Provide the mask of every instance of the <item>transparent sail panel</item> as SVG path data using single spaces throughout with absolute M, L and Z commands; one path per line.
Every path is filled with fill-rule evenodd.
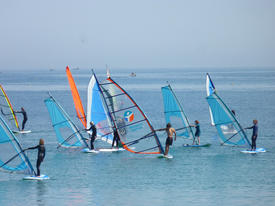
M 162 148 L 157 136 L 152 127 L 149 121 L 142 111 L 130 96 L 116 83 L 112 79 L 108 78 L 107 81 L 101 84 L 100 85 L 102 89 L 104 97 L 111 113 L 112 117 L 118 129 L 119 135 L 122 141 L 125 145 L 129 151 L 136 153 L 162 153 Z

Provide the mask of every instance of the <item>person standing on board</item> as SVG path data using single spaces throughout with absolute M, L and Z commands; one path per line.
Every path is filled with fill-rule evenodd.
M 116 146 L 118 149 L 120 140 L 118 132 L 116 128 L 114 128 L 113 136 L 112 147 L 113 148 L 115 142 L 116 142 Z
M 89 139 L 90 137 L 90 144 L 91 150 L 94 150 L 94 142 L 96 138 L 97 134 L 97 130 L 96 127 L 93 122 L 90 122 L 90 127 L 91 128 L 87 129 L 84 130 L 88 131 L 92 130 L 92 135 L 90 132 L 89 135 L 90 133 Z
M 252 140 L 251 151 L 255 151 L 256 149 L 256 142 L 258 134 L 258 122 L 255 118 L 255 120 L 253 120 L 253 126 L 245 128 L 246 129 L 253 129 L 252 133 L 251 142 Z
M 22 131 L 24 131 L 24 128 L 27 121 L 28 120 L 26 111 L 25 111 L 23 107 L 21 107 L 21 111 L 13 111 L 16 113 L 22 113 L 23 117 L 22 126 Z
M 165 147 L 165 151 L 164 155 L 167 155 L 169 151 L 169 147 L 173 144 L 173 133 L 174 135 L 174 139 L 176 142 L 176 132 L 175 130 L 169 122 L 166 127 L 167 128 L 164 128 L 156 130 L 154 131 L 161 131 L 165 130 L 167 134 L 167 137 L 165 145 L 166 145 Z
M 190 127 L 195 127 L 196 131 L 195 132 L 195 138 L 193 140 L 193 146 L 195 143 L 195 141 L 197 141 L 196 144 L 199 145 L 200 145 L 200 132 L 201 134 L 200 129 L 200 125 L 198 120 L 195 120 L 195 125 L 190 125 Z
M 46 152 L 44 144 L 44 140 L 41 138 L 39 141 L 39 145 L 25 149 L 24 151 L 28 150 L 37 149 L 38 149 L 38 153 L 37 160 L 36 164 L 37 172 L 36 176 L 40 176 L 40 166 L 44 159 Z

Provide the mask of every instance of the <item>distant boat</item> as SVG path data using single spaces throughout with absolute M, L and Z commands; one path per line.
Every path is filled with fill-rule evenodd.
M 132 77 L 136 77 L 136 73 L 132 72 L 131 72 L 130 76 Z

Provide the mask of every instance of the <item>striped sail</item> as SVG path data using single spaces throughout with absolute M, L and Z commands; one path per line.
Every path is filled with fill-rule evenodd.
M 195 138 L 186 115 L 185 114 L 177 98 L 170 85 L 167 86 L 163 87 L 162 86 L 161 90 L 163 98 L 164 112 L 166 123 L 171 123 L 171 125 L 175 128 L 177 132 L 177 136 L 193 139 Z
M 79 94 L 75 83 L 69 68 L 67 65 L 66 70 L 66 72 L 69 83 L 71 90 L 74 103 L 78 118 L 79 118 L 85 129 L 87 127 L 86 122 L 87 122 L 84 110 Z
M 107 105 L 111 114 L 111 117 L 115 127 L 117 128 L 120 138 L 122 144 L 125 149 L 131 152 L 141 154 L 164 154 L 163 149 L 157 135 L 148 119 L 145 115 L 141 109 L 125 90 L 120 87 L 114 80 L 109 77 L 106 81 L 100 84 L 103 95 L 106 100 Z
M 88 147 L 88 146 L 84 138 L 75 124 L 70 120 L 69 116 L 63 109 L 57 101 L 51 96 L 43 101 L 45 103 L 49 113 L 51 121 L 52 121 L 52 125 L 55 131 L 58 143 L 60 146 L 69 148 L 72 147 Z
M 13 133 L 5 122 L 1 116 L 0 117 L 0 168 L 5 171 L 10 172 L 17 172 L 26 173 L 31 175 L 35 175 L 35 172 L 28 158 L 24 152 L 16 137 L 15 137 Z
M 215 126 L 218 132 L 218 134 L 221 140 L 221 144 L 223 145 L 240 146 L 250 145 L 250 143 L 244 130 L 241 126 L 237 120 L 235 116 L 222 100 L 217 94 L 216 90 L 212 81 L 209 75 L 210 74 L 207 74 L 206 83 L 207 88 L 206 86 L 207 95 L 206 99 L 209 105 L 210 115 L 211 119 L 211 123 Z
M 90 80 L 88 87 L 87 100 L 87 128 L 91 127 L 90 126 L 90 122 L 92 122 L 96 125 L 97 131 L 97 135 L 101 137 L 103 140 L 109 142 L 107 143 L 112 143 L 113 139 L 113 131 L 111 121 L 107 107 L 106 110 L 104 106 L 105 101 L 102 97 L 102 93 L 99 87 L 99 85 L 96 77 L 94 73 Z
M 0 108 L 2 117 L 4 117 L 7 122 L 9 122 L 10 127 L 13 129 L 19 130 L 19 125 L 15 114 L 11 104 L 7 95 L 4 90 L 2 86 L 0 84 Z

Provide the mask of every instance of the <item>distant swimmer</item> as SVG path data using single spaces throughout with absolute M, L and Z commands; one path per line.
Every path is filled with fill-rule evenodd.
M 258 134 L 258 122 L 255 118 L 255 120 L 253 120 L 253 126 L 245 128 L 246 129 L 253 129 L 252 133 L 251 142 L 252 140 L 251 151 L 255 151 L 256 149 L 256 142 Z
M 115 142 L 116 144 L 116 146 L 118 149 L 120 140 L 118 132 L 116 128 L 114 128 L 113 136 L 112 147 L 113 148 Z
M 193 140 L 193 146 L 195 143 L 195 141 L 197 145 L 200 145 L 200 133 L 201 133 L 200 129 L 200 125 L 198 120 L 195 120 L 195 125 L 190 125 L 191 127 L 195 127 L 196 131 L 195 132 L 195 138 Z
M 96 138 L 97 134 L 97 129 L 93 122 L 90 122 L 90 127 L 91 128 L 87 129 L 84 130 L 88 131 L 92 130 L 92 134 L 90 134 L 90 144 L 91 150 L 94 150 L 94 142 Z
M 38 153 L 37 160 L 36 164 L 37 172 L 36 176 L 40 176 L 40 166 L 44 159 L 46 152 L 46 150 L 44 144 L 44 140 L 42 139 L 39 140 L 39 145 L 35 146 L 36 147 L 31 147 L 24 150 L 25 151 L 27 150 L 38 149 Z
M 27 114 L 23 107 L 21 107 L 21 111 L 15 111 L 15 113 L 22 113 L 23 117 L 22 125 L 22 129 L 20 130 L 24 131 L 25 125 L 28 119 L 27 116 Z
M 164 128 L 156 130 L 154 131 L 163 131 L 165 130 L 167 134 L 167 137 L 165 145 L 166 145 L 165 147 L 165 151 L 164 155 L 167 155 L 169 151 L 169 147 L 173 144 L 173 133 L 174 135 L 174 139 L 176 142 L 176 132 L 175 130 L 169 122 L 166 127 L 167 128 Z

